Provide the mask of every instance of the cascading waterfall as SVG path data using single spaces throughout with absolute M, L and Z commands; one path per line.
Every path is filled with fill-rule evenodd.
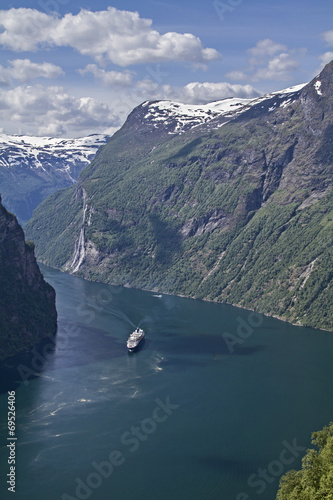
M 73 273 L 77 272 L 84 260 L 85 256 L 85 227 L 84 227 L 86 215 L 87 207 L 86 199 L 87 197 L 86 192 L 82 186 L 83 204 L 83 213 L 82 224 L 79 237 L 75 242 L 74 252 L 72 259 L 70 263 L 67 267 L 67 270 Z

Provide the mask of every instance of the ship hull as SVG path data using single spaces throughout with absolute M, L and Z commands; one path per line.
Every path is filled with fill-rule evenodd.
M 129 348 L 128 346 L 128 353 L 132 353 L 137 351 L 140 350 L 143 345 L 145 337 L 143 337 L 135 347 Z

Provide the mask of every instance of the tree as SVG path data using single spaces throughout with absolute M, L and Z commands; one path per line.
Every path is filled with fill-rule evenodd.
M 333 421 L 327 426 L 322 430 L 312 434 L 312 442 L 318 449 L 309 449 L 304 457 L 302 461 L 302 469 L 299 471 L 291 470 L 281 478 L 280 485 L 277 495 L 276 500 L 333 500 Z

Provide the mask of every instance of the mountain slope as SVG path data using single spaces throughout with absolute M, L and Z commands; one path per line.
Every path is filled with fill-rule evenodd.
M 3 200 L 9 210 L 13 211 L 22 223 L 26 222 L 31 216 L 32 212 L 41 201 L 57 190 L 72 185 L 78 178 L 80 172 L 93 158 L 99 148 L 110 138 L 104 135 L 94 135 L 78 139 L 67 139 L 25 136 L 11 136 L 0 133 L 0 186 Z
M 99 152 L 91 164 L 83 170 L 76 185 L 55 194 L 43 203 L 27 226 L 28 235 L 36 242 L 38 258 L 49 264 L 91 279 L 227 302 L 250 308 L 304 325 L 333 329 L 332 265 L 333 207 L 332 203 L 333 63 L 329 63 L 319 76 L 307 85 L 268 95 L 238 106 L 235 111 L 225 110 L 190 126 L 183 117 L 181 128 L 173 106 L 158 102 L 144 103 L 132 112 L 124 125 Z
M 0 361 L 19 353 L 28 350 L 39 343 L 43 339 L 56 333 L 57 315 L 55 305 L 55 293 L 52 287 L 44 281 L 35 259 L 33 246 L 30 242 L 25 242 L 23 230 L 19 225 L 15 216 L 7 211 L 1 203 L 0 196 Z

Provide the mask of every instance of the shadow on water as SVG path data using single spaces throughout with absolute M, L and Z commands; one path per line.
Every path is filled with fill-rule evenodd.
M 41 342 L 30 351 L 19 354 L 7 359 L 0 364 L 0 394 L 17 389 L 21 382 L 22 383 L 25 377 L 31 379 L 37 378 L 44 370 L 48 362 L 53 356 L 56 349 L 56 336 L 45 339 Z
M 109 359 L 124 356 L 127 350 L 126 345 L 99 330 L 81 325 L 79 331 L 79 335 L 67 338 L 60 332 L 71 330 L 72 324 L 68 322 L 62 321 L 58 329 L 59 334 L 54 337 L 45 339 L 30 351 L 9 358 L 0 364 L 0 395 L 8 391 L 17 389 L 21 383 L 22 384 L 37 378 L 46 370 L 51 371 L 79 366 L 88 365 L 93 363 L 106 361 Z
M 219 472 L 227 472 L 232 474 L 237 475 L 241 474 L 245 476 L 250 474 L 254 471 L 258 469 L 263 464 L 258 460 L 253 459 L 249 460 L 239 460 L 222 456 L 215 456 L 198 457 L 198 462 L 202 465 L 211 469 L 214 469 Z
M 160 367 L 164 369 L 167 369 L 170 373 L 170 370 L 182 370 L 190 368 L 202 366 L 207 364 L 205 361 L 180 358 L 182 359 L 169 358 L 171 359 L 164 359 L 160 361 Z
M 236 344 L 232 352 L 223 338 L 215 335 L 205 334 L 195 337 L 189 337 L 172 335 L 172 341 L 170 341 L 170 335 L 168 334 L 165 339 L 161 337 L 154 339 L 154 344 L 159 350 L 169 354 L 194 355 L 201 355 L 214 356 L 218 355 L 229 356 L 247 356 L 256 354 L 267 350 L 266 345 L 253 345 L 249 346 Z

